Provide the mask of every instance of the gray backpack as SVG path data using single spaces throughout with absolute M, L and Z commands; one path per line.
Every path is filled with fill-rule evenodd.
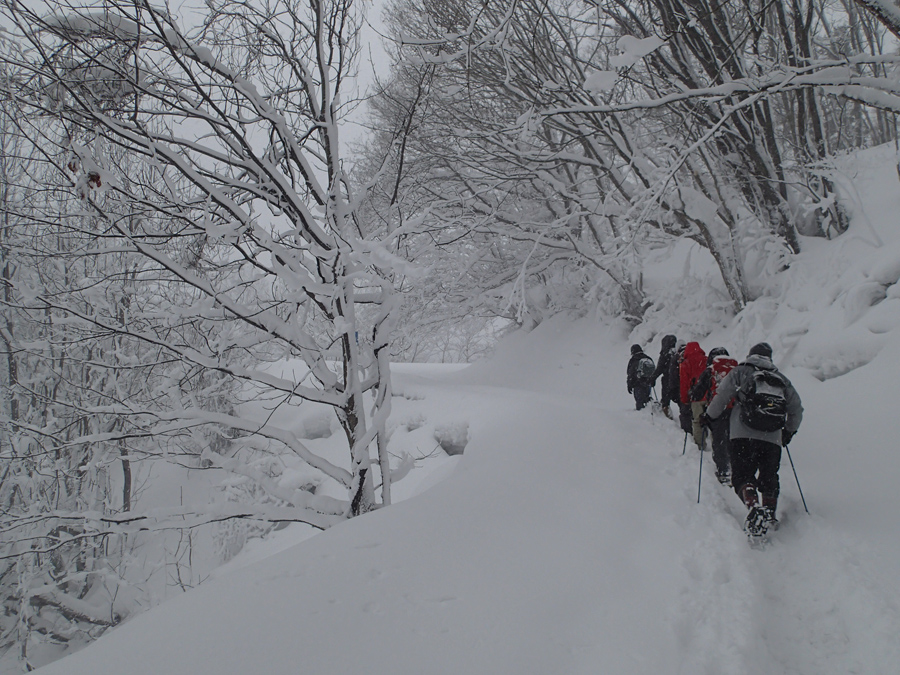
M 649 356 L 645 355 L 638 361 L 635 371 L 636 377 L 640 382 L 648 383 L 652 380 L 655 369 L 654 361 Z
M 754 367 L 753 373 L 742 385 L 737 397 L 741 408 L 741 422 L 750 429 L 766 432 L 774 432 L 784 428 L 787 416 L 787 405 L 785 394 L 787 383 L 783 377 L 775 371 L 759 369 Z

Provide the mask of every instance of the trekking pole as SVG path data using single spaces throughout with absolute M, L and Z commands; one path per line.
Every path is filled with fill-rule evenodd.
M 802 492 L 796 470 L 790 453 L 787 443 L 784 447 L 787 452 L 792 469 L 794 475 L 804 508 L 807 514 L 810 514 Z
M 700 504 L 700 494 L 702 477 L 702 473 L 703 455 L 704 455 L 703 448 L 705 444 L 706 432 L 706 427 L 703 427 L 701 435 L 700 460 L 700 471 L 698 481 L 698 494 L 697 503 Z
M 684 455 L 686 451 L 686 447 L 688 435 L 688 432 L 685 432 L 685 437 L 684 441 L 683 452 L 682 454 Z

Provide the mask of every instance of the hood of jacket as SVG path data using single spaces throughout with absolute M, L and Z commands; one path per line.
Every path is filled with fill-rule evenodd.
M 665 335 L 662 339 L 661 348 L 662 352 L 663 351 L 674 349 L 676 345 L 677 340 L 675 335 Z
M 749 355 L 745 361 L 745 363 L 763 370 L 778 370 L 770 358 L 764 356 L 753 354 L 755 355 Z
M 700 346 L 698 342 L 694 341 L 686 344 L 684 356 L 686 360 L 694 358 L 702 358 L 705 364 L 706 360 L 706 354 Z

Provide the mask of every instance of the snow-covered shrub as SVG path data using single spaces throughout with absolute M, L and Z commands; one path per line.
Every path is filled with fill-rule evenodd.
M 468 443 L 468 422 L 462 421 L 457 421 L 436 426 L 434 432 L 434 437 L 444 451 L 449 455 L 458 455 L 463 453 L 465 448 Z
M 423 413 L 417 412 L 410 415 L 401 422 L 401 425 L 406 427 L 407 431 L 413 431 L 422 427 L 426 424 L 427 420 L 426 416 Z

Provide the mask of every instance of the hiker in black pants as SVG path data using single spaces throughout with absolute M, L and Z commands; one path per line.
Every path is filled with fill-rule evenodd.
M 662 340 L 660 353 L 655 370 L 653 374 L 652 385 L 655 386 L 657 379 L 661 377 L 660 401 L 663 413 L 671 419 L 670 402 L 678 399 L 678 383 L 677 378 L 673 381 L 671 370 L 671 364 L 674 358 L 677 339 L 675 335 L 665 335 Z
M 707 359 L 707 367 L 690 391 L 692 400 L 701 401 L 712 401 L 716 394 L 719 386 L 730 371 L 737 365 L 737 361 L 729 357 L 726 349 L 722 347 L 717 347 L 710 350 Z M 716 467 L 716 476 L 720 483 L 731 484 L 730 472 L 729 431 L 731 407 L 730 404 L 723 414 L 708 423 L 708 427 L 711 434 L 713 459 Z
M 640 345 L 635 344 L 631 348 L 631 356 L 627 368 L 627 388 L 629 393 L 634 395 L 636 410 L 642 410 L 650 400 L 652 377 L 655 367 L 652 359 L 644 353 Z
M 749 510 L 747 526 L 749 534 L 758 534 L 777 522 L 775 515 L 780 488 L 778 475 L 782 445 L 787 445 L 795 434 L 802 420 L 803 408 L 798 394 L 788 379 L 778 371 L 772 361 L 772 347 L 767 343 L 760 343 L 752 347 L 745 362 L 732 369 L 719 385 L 717 393 L 709 405 L 704 422 L 709 423 L 723 415 L 729 403 L 733 402 L 734 406 L 730 416 L 730 445 L 732 472 L 732 486 Z M 780 420 L 764 420 L 768 409 L 753 402 L 759 399 L 758 391 L 776 403 L 767 407 L 779 413 Z M 765 426 L 776 427 L 770 430 L 759 428 Z

